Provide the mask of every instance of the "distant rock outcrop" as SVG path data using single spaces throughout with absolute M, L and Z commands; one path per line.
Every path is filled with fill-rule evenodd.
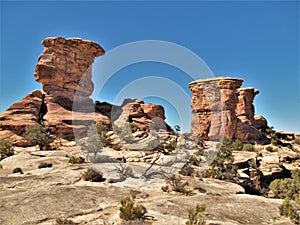
M 229 77 L 217 77 L 215 78 L 199 80 L 190 83 L 189 86 L 192 92 L 192 111 L 193 115 L 192 122 L 192 133 L 199 136 L 205 140 L 218 140 L 225 136 L 231 139 L 239 139 L 244 142 L 267 142 L 265 134 L 258 130 L 267 127 L 267 121 L 261 116 L 254 116 L 254 109 L 253 102 L 255 95 L 259 93 L 259 91 L 252 88 L 240 88 L 242 84 L 243 80 Z

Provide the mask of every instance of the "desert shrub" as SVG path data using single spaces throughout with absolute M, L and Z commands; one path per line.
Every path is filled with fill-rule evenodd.
M 292 173 L 292 178 L 278 179 L 275 180 L 271 182 L 270 187 L 270 188 L 274 194 L 277 198 L 285 199 L 283 205 L 282 211 L 283 215 L 287 216 L 296 224 L 300 224 L 300 171 L 299 169 L 297 170 L 293 170 Z
M 40 124 L 34 124 L 36 125 L 31 125 L 26 128 L 26 135 L 25 137 L 30 144 L 35 145 L 39 145 L 41 149 L 46 148 L 48 148 L 51 141 L 49 131 L 48 133 L 45 127 L 44 127 Z
M 169 186 L 167 184 L 166 186 L 162 186 L 161 189 L 163 192 L 169 192 L 170 190 Z
M 266 150 L 270 152 L 274 152 L 276 151 L 272 148 L 274 147 L 269 146 L 265 148 L 267 149 Z
M 254 146 L 253 145 L 248 143 L 249 144 L 244 144 L 242 148 L 243 151 L 251 151 L 251 152 L 255 150 Z
M 23 174 L 23 172 L 21 168 L 18 167 L 14 169 L 13 172 L 14 173 L 18 173 Z
M 182 180 L 179 176 L 173 175 L 171 177 L 167 179 L 167 182 L 170 186 L 170 191 L 173 191 L 187 195 L 190 195 L 192 192 L 189 187 L 189 186 L 188 182 Z
M 295 144 L 300 145 L 300 139 L 295 139 L 294 142 Z
M 87 137 L 85 138 L 80 139 L 78 142 L 82 149 L 85 153 L 88 161 L 92 162 L 96 162 L 98 154 L 102 152 L 103 148 L 103 144 L 98 134 L 95 126 L 90 126 L 88 129 L 87 133 Z
M 43 162 L 41 162 L 38 167 L 38 169 L 45 168 L 49 168 L 53 166 L 51 163 Z
M 120 201 L 121 205 L 120 209 L 119 207 L 120 212 L 119 217 L 120 215 L 120 218 L 126 221 L 144 221 L 146 217 L 145 216 L 147 212 L 147 210 L 143 205 L 135 204 L 134 198 L 130 196 L 124 198 Z
M 1 140 L 0 143 L 0 160 L 4 160 L 3 159 L 13 155 L 14 154 L 13 147 L 11 142 L 7 140 Z
M 130 125 L 127 123 L 123 123 L 125 124 L 121 124 L 123 125 L 119 127 L 116 125 L 114 125 L 114 131 L 122 141 L 125 141 L 127 143 L 133 143 L 134 141 L 134 137 L 132 136 L 132 132 L 130 128 Z
M 204 215 L 206 208 L 206 206 L 197 204 L 195 208 L 192 208 L 188 209 L 188 222 L 187 220 L 186 225 L 204 225 L 205 223 L 204 219 Z
M 132 133 L 136 132 L 137 130 L 138 132 L 138 127 L 134 122 L 130 122 L 129 125 L 129 127 Z
M 243 147 L 244 149 L 243 143 L 238 139 L 235 140 L 235 141 L 230 144 L 230 146 L 231 150 L 235 151 L 239 151 L 244 150 Z
M 232 180 L 235 175 L 236 175 L 237 171 L 237 166 L 233 165 L 234 159 L 231 148 L 231 141 L 228 139 L 224 139 L 223 143 L 221 143 L 220 148 L 216 156 L 213 160 L 209 168 L 205 172 L 205 177 L 211 177 L 216 179 L 227 180 Z
M 192 176 L 194 174 L 194 170 L 190 165 L 186 164 L 180 169 L 179 174 L 180 174 L 184 176 Z
M 103 174 L 99 171 L 94 168 L 88 168 L 88 169 L 83 175 L 83 179 L 86 181 L 98 182 L 102 182 L 106 180 L 107 179 L 103 178 Z
M 96 129 L 100 139 L 104 147 L 112 146 L 111 145 L 111 139 L 107 136 L 108 128 L 107 130 L 107 125 L 104 124 L 100 122 L 99 121 L 96 125 Z
M 74 156 L 71 156 L 69 159 L 69 163 L 74 164 L 79 164 L 84 163 L 85 160 L 86 159 L 80 156 L 78 157 Z
M 300 223 L 300 198 L 298 198 L 294 201 L 292 201 L 287 198 L 285 198 L 283 203 L 282 210 L 282 214 L 285 216 L 289 217 L 292 221 L 295 224 L 299 225 Z

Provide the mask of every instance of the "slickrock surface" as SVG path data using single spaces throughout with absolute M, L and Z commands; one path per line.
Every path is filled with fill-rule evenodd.
M 119 213 L 120 200 L 126 196 L 134 193 L 137 197 L 136 202 L 145 206 L 148 211 L 147 215 L 153 218 L 152 225 L 168 224 L 172 225 L 185 224 L 188 218 L 187 209 L 194 207 L 198 204 L 204 204 L 207 208 L 204 218 L 207 224 L 282 224 L 289 225 L 293 224 L 286 218 L 280 216 L 280 208 L 283 200 L 271 199 L 245 194 L 243 188 L 237 184 L 211 179 L 205 179 L 201 180 L 189 177 L 181 177 L 187 181 L 194 190 L 190 197 L 176 192 L 166 193 L 161 190 L 161 186 L 165 185 L 165 180 L 157 178 L 147 180 L 143 179 L 131 178 L 112 184 L 106 182 L 102 183 L 83 181 L 82 176 L 89 166 L 87 163 L 76 165 L 69 164 L 66 155 L 71 151 L 64 147 L 64 151 L 32 151 L 7 158 L 0 163 L 4 167 L 0 171 L 0 208 L 0 224 L 38 224 L 43 225 L 57 224 L 55 219 L 67 219 L 73 221 L 73 224 L 86 224 L 90 225 L 103 224 L 121 224 Z M 4 171 L 14 168 L 15 165 L 23 168 L 24 174 L 15 174 L 3 175 Z M 110 174 L 117 173 L 120 162 L 109 163 Z M 54 167 L 38 169 L 37 167 L 42 162 L 52 163 Z M 110 179 L 108 172 L 105 177 Z M 99 164 L 100 168 L 104 166 Z
M 215 78 L 199 80 L 190 83 L 189 86 L 192 92 L 192 111 L 193 115 L 192 122 L 192 133 L 198 135 L 205 140 L 218 140 L 225 136 L 231 139 L 233 138 L 237 138 L 245 142 L 265 141 L 266 139 L 263 133 L 257 130 L 257 128 L 262 128 L 267 126 L 266 120 L 262 117 L 254 117 L 254 111 L 253 100 L 258 91 L 252 88 L 240 88 L 242 84 L 243 80 L 229 77 L 217 77 Z

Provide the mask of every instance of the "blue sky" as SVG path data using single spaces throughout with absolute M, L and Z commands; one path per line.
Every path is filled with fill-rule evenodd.
M 137 2 L 131 1 L 113 2 L 93 1 L 89 2 L 83 1 L 52 1 L 46 2 L 30 1 L 1 1 L 1 69 L 0 92 L 0 111 L 2 111 L 34 89 L 40 89 L 41 85 L 33 80 L 33 72 L 39 55 L 43 49 L 41 42 L 44 38 L 51 36 L 78 37 L 91 40 L 97 42 L 107 51 L 130 42 L 145 40 L 160 40 L 175 43 L 189 49 L 203 59 L 215 75 L 225 75 L 244 79 L 244 87 L 251 86 L 261 90 L 255 101 L 256 113 L 265 116 L 268 120 L 269 124 L 279 130 L 292 131 L 300 134 L 299 51 L 299 1 L 210 1 L 191 1 L 185 2 L 175 1 Z M 97 97 L 101 101 L 113 101 L 122 87 L 142 77 L 153 76 L 163 77 L 177 83 L 186 93 L 190 95 L 187 84 L 191 79 L 186 73 L 171 66 L 153 62 L 145 62 L 131 65 L 117 72 L 105 85 Z M 174 126 L 180 116 L 174 107 L 159 96 L 148 96 L 144 100 L 162 104 L 166 107 L 167 121 Z M 181 123 L 190 123 L 189 118 L 181 118 Z M 102 75 L 94 72 L 94 79 Z M 172 92 L 176 95 L 176 90 L 167 90 Z M 96 62 L 101 61 L 101 56 Z

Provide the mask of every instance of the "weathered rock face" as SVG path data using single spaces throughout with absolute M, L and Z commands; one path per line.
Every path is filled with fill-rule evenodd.
M 94 61 L 94 58 L 98 56 L 104 55 L 104 51 L 102 47 L 96 43 L 78 38 L 72 38 L 66 39 L 62 37 L 58 37 L 54 38 L 47 38 L 42 43 L 45 47 L 43 52 L 40 56 L 37 64 L 35 68 L 35 72 L 34 76 L 37 81 L 43 83 L 43 90 L 47 93 L 52 92 L 53 88 L 51 86 L 60 87 L 67 90 L 65 94 L 69 94 L 73 91 L 78 91 L 87 96 L 90 96 L 94 87 L 91 78 L 91 66 Z M 58 94 L 62 94 L 61 90 Z
M 266 120 L 262 117 L 254 117 L 254 111 L 253 100 L 258 91 L 253 88 L 239 88 L 242 84 L 243 80 L 229 77 L 219 77 L 215 78 L 195 81 L 188 84 L 192 92 L 192 111 L 193 115 L 192 122 L 192 133 L 199 136 L 205 140 L 218 140 L 225 136 L 231 139 L 236 138 L 246 142 L 250 142 L 261 141 L 266 139 L 265 135 L 256 129 L 259 128 L 263 128 L 267 126 Z
M 146 104 L 141 100 L 124 99 L 122 106 L 118 106 L 112 105 L 108 103 L 104 103 L 96 102 L 96 109 L 103 114 L 109 117 L 114 124 L 118 126 L 122 126 L 122 124 L 129 122 L 134 122 L 140 130 L 147 130 L 152 128 L 156 130 L 160 129 L 165 130 L 172 131 L 171 127 L 165 122 L 165 114 L 163 106 L 152 104 Z
M 0 139 L 9 139 L 15 144 L 19 146 L 24 146 L 28 145 L 27 141 L 21 136 L 25 136 L 25 130 L 27 126 L 36 124 L 40 121 L 43 110 L 45 110 L 43 102 L 43 95 L 41 91 L 36 90 L 31 93 L 25 96 L 23 99 L 9 107 L 8 109 L 0 114 Z
M 101 121 L 107 124 L 111 123 L 106 116 L 94 112 L 95 108 L 92 99 L 89 98 L 94 88 L 92 81 L 92 75 L 91 66 L 96 56 L 100 56 L 104 54 L 104 50 L 97 43 L 77 38 L 71 38 L 67 39 L 59 37 L 57 38 L 47 38 L 42 43 L 45 47 L 41 55 L 35 68 L 35 72 L 34 76 L 37 81 L 43 83 L 43 91 L 45 94 L 45 103 L 47 107 L 47 114 L 43 117 L 45 124 L 55 136 L 70 139 L 74 137 L 73 130 L 79 135 L 85 132 L 87 126 L 91 124 L 95 121 L 97 122 Z M 74 101 L 76 105 L 74 106 Z
M 192 111 L 193 115 L 192 124 L 192 133 L 198 135 L 205 140 L 218 140 L 222 137 L 225 136 L 232 139 L 234 136 L 237 124 L 237 118 L 235 113 L 235 109 L 238 102 L 236 91 L 242 84 L 242 79 L 237 79 L 225 77 L 221 77 L 219 78 L 207 79 L 190 82 L 189 87 L 192 91 Z

